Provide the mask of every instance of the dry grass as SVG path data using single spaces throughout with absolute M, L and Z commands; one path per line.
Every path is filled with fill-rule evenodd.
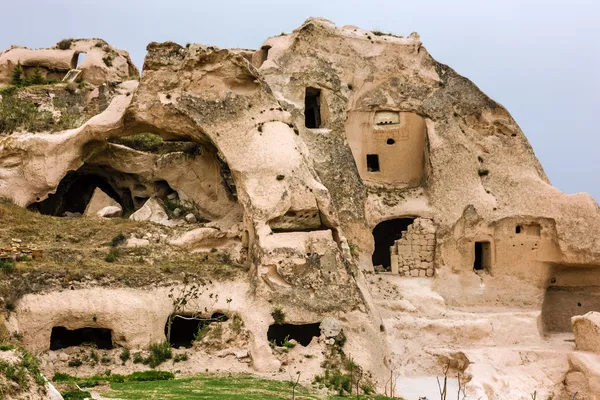
M 12 303 L 25 293 L 60 287 L 80 286 L 91 282 L 105 286 L 118 286 L 137 287 L 169 281 L 182 279 L 186 276 L 219 280 L 232 279 L 246 272 L 246 267 L 230 262 L 225 254 L 217 252 L 192 254 L 170 246 L 162 241 L 146 247 L 126 248 L 119 244 L 122 240 L 114 240 L 121 235 L 129 237 L 133 234 L 140 236 L 146 233 L 166 235 L 170 238 L 179 234 L 182 228 L 169 228 L 154 224 L 123 219 L 107 219 L 83 218 L 71 219 L 41 215 L 6 202 L 0 202 L 0 213 L 2 220 L 0 227 L 0 246 L 8 246 L 13 238 L 21 239 L 24 245 L 44 250 L 43 259 L 27 262 L 18 262 L 12 272 L 6 273 L 0 285 L 0 295 Z

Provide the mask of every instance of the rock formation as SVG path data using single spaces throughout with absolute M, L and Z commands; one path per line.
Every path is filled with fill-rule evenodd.
M 27 213 L 22 216 L 51 224 L 66 213 L 83 213 L 100 190 L 122 208 L 124 218 L 107 221 L 89 219 L 85 224 L 110 224 L 128 229 L 129 236 L 114 236 L 106 259 L 77 246 L 79 279 L 56 275 L 57 282 L 33 285 L 16 299 L 6 327 L 23 335 L 23 345 L 44 353 L 43 360 L 56 360 L 72 337 L 84 337 L 105 346 L 143 349 L 178 330 L 183 316 L 202 323 L 222 323 L 215 315 L 239 318 L 247 332 L 217 357 L 239 360 L 227 368 L 232 371 L 278 371 L 281 377 L 293 369 L 304 371 L 303 379 L 311 381 L 329 347 L 341 345 L 372 378 L 379 391 L 390 390 L 390 376 L 399 395 L 412 378 L 428 379 L 436 395 L 435 377 L 449 370 L 463 382 L 469 398 L 512 399 L 554 395 L 554 399 L 570 398 L 576 389 L 598 397 L 599 356 L 576 337 L 577 347 L 563 339 L 574 334 L 586 336 L 585 343 L 598 343 L 600 334 L 574 316 L 600 310 L 600 249 L 598 205 L 586 194 L 566 195 L 551 186 L 528 141 L 508 112 L 465 78 L 432 58 L 415 33 L 405 38 L 350 26 L 339 27 L 324 19 L 310 19 L 292 33 L 268 39 L 257 52 L 192 44 L 184 47 L 172 42 L 149 44 L 141 79 L 127 80 L 138 73 L 126 54 L 99 40 L 76 40 L 49 50 L 10 49 L 0 55 L 0 84 L 9 84 L 14 66 L 41 67 L 48 76 L 77 68 L 77 54 L 88 53 L 80 68 L 79 107 L 87 118 L 69 129 L 54 131 L 59 117 L 46 127 L 30 119 L 7 124 L 0 140 L 0 197 L 53 218 Z M 63 113 L 51 99 L 66 89 L 67 82 L 47 87 L 6 90 L 1 102 L 30 101 L 40 112 Z M 220 367 L 199 340 L 188 372 Z M 285 333 L 301 345 L 298 353 L 277 351 Z M 45 269 L 38 267 L 27 276 L 31 281 Z M 187 306 L 178 309 L 176 297 L 185 298 Z M 186 265 L 179 254 L 195 261 Z M 6 213 L 20 213 L 6 204 Z M 146 261 L 148 270 L 137 270 Z

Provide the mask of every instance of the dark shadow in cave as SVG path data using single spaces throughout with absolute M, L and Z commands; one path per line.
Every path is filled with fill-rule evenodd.
M 373 235 L 375 242 L 375 248 L 372 257 L 372 262 L 373 266 L 381 265 L 384 268 L 389 270 L 391 266 L 391 261 L 390 248 L 396 240 L 399 240 L 402 236 L 402 232 L 407 230 L 408 226 L 414 222 L 414 218 L 399 218 L 380 222 L 373 230 Z
M 171 328 L 171 333 L 169 342 L 172 347 L 177 348 L 181 347 L 188 348 L 192 347 L 194 341 L 199 330 L 215 322 L 224 322 L 228 320 L 228 318 L 225 314 L 219 313 L 213 313 L 210 318 L 203 318 L 191 315 L 185 315 L 177 314 L 168 318 L 173 318 Z M 165 336 L 168 336 L 168 329 L 169 319 L 165 325 Z
M 115 183 L 111 183 L 108 177 L 112 175 L 123 175 L 123 174 L 109 167 L 101 165 L 85 165 L 76 171 L 69 171 L 59 184 L 55 193 L 49 195 L 47 199 L 36 203 L 31 204 L 28 208 L 31 210 L 36 210 L 45 215 L 62 216 L 67 212 L 83 214 L 96 188 L 99 188 L 120 204 L 123 209 L 123 214 L 125 215 L 135 210 L 134 203 L 129 188 L 118 187 Z
M 113 348 L 112 339 L 112 332 L 110 329 L 102 328 L 92 328 L 88 327 L 72 330 L 66 328 L 61 326 L 52 327 L 50 342 L 50 350 L 58 350 L 73 346 L 79 346 L 85 344 L 94 344 L 99 349 L 104 349 L 108 350 Z
M 309 345 L 313 338 L 321 336 L 320 323 L 307 324 L 301 324 L 297 325 L 293 324 L 273 324 L 269 326 L 267 333 L 268 341 L 272 343 L 274 341 L 277 346 L 283 346 L 286 340 L 296 340 L 301 345 L 305 347 Z

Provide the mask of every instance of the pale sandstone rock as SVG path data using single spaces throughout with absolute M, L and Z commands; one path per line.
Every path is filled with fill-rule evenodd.
M 162 202 L 155 198 L 151 198 L 138 210 L 129 217 L 131 219 L 137 221 L 148 221 L 157 223 L 163 225 L 169 225 L 170 223 L 168 216 L 166 212 L 163 207 Z
M 122 208 L 119 206 L 108 206 L 103 208 L 96 213 L 97 216 L 107 218 L 114 218 L 121 217 L 122 213 Z
M 572 324 L 577 350 L 582 351 L 588 351 L 600 354 L 600 312 L 593 312 L 593 311 L 584 315 L 571 317 Z
M 320 325 L 321 333 L 327 338 L 335 338 L 340 334 L 341 330 L 341 326 L 340 322 L 336 319 L 331 317 L 327 317 L 323 319 Z
M 103 209 L 110 206 L 117 207 L 121 209 L 120 205 L 112 198 L 99 188 L 96 188 L 84 212 L 83 216 L 93 216 L 97 215 Z

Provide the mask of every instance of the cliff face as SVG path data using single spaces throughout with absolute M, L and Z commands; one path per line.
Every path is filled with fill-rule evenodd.
M 195 44 L 183 47 L 175 43 L 150 43 L 139 83 L 126 78 L 137 72 L 124 52 L 78 40 L 68 50 L 10 50 L 0 55 L 0 83 L 7 83 L 16 61 L 52 70 L 69 69 L 77 52 L 89 52 L 81 68 L 86 83 L 79 86 L 80 106 L 94 116 L 73 129 L 39 133 L 24 125 L 0 139 L 0 197 L 55 217 L 83 213 L 98 187 L 136 221 L 146 218 L 163 225 L 155 241 L 138 233 L 142 226 L 132 225 L 127 247 L 151 246 L 152 265 L 157 265 L 158 252 L 191 254 L 223 252 L 225 261 L 247 266 L 247 274 L 232 274 L 233 287 L 215 277 L 211 291 L 232 290 L 228 303 L 200 296 L 188 314 L 204 310 L 241 312 L 252 335 L 248 345 L 256 370 L 275 370 L 289 362 L 271 351 L 266 340 L 272 307 L 284 307 L 289 322 L 311 324 L 333 315 L 341 320 L 351 353 L 382 382 L 386 368 L 401 374 L 433 374 L 446 362 L 467 375 L 472 392 L 495 398 L 515 398 L 535 386 L 559 394 L 570 350 L 561 345 L 552 357 L 545 352 L 554 348 L 545 335 L 570 332 L 570 317 L 600 308 L 600 298 L 593 288 L 600 285 L 600 239 L 593 233 L 600 229 L 598 206 L 587 194 L 565 195 L 552 187 L 525 136 L 507 111 L 480 91 L 473 83 L 432 58 L 415 33 L 406 38 L 349 27 L 338 27 L 324 19 L 310 19 L 291 34 L 270 38 L 256 51 L 223 49 Z M 143 309 L 145 295 L 137 289 L 104 292 L 85 278 L 77 289 L 88 290 L 102 301 L 69 315 L 68 301 L 52 311 L 43 305 L 57 294 L 27 294 L 9 323 L 25 333 L 25 343 L 44 350 L 53 324 L 76 329 L 86 325 L 73 315 L 99 314 L 112 295 L 127 298 Z M 490 394 L 490 375 L 469 363 L 510 364 L 512 359 L 481 351 L 482 346 L 520 346 L 528 343 L 549 358 L 553 372 L 538 380 L 539 364 L 522 360 L 516 373 L 528 377 L 512 392 Z M 122 317 L 132 312 L 120 301 L 98 326 L 121 332 L 120 346 L 141 346 L 162 336 L 162 324 L 172 313 L 167 290 L 153 288 L 160 305 L 150 309 L 144 330 L 123 328 Z M 3 96 L 4 105 L 15 96 L 36 103 L 38 112 L 51 112 L 32 99 L 41 93 L 25 89 Z M 160 286 L 188 285 L 184 267 L 182 278 L 155 271 Z M 114 55 L 111 66 L 96 63 L 100 50 Z M 43 89 L 42 97 L 64 89 L 60 84 Z M 56 290 L 42 284 L 32 292 Z

